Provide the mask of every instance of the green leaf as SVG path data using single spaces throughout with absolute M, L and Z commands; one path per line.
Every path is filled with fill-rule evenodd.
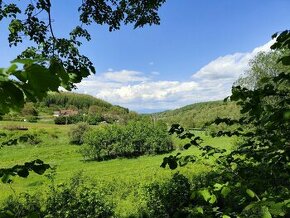
M 228 187 L 226 186 L 222 188 L 221 193 L 224 198 L 231 192 L 231 189 Z
M 29 172 L 27 168 L 23 167 L 22 169 L 17 172 L 17 174 L 18 176 L 26 178 L 29 174 Z
M 22 92 L 16 84 L 15 83 L 17 82 L 11 81 L 3 81 L 5 82 L 0 82 L 0 92 L 1 100 L 0 109 L 0 113 L 4 114 L 5 113 L 9 112 L 11 110 L 16 110 L 20 108 L 24 105 L 24 96 Z
M 263 206 L 262 209 L 262 218 L 272 218 L 272 216 L 270 212 L 269 213 L 269 208 L 265 206 Z
M 201 190 L 197 193 L 201 194 L 199 195 L 202 196 L 205 201 L 209 201 L 211 197 L 211 195 L 208 189 L 204 189 L 202 190 Z
M 31 59 L 16 59 L 10 62 L 13 64 L 15 64 L 16 63 L 29 65 L 35 63 L 35 60 Z
M 217 200 L 216 195 L 212 194 L 210 199 L 209 202 L 210 204 L 214 204 Z
M 202 190 L 201 190 L 197 193 L 201 194 L 199 195 L 203 197 L 203 199 L 211 204 L 214 204 L 217 200 L 216 196 L 213 194 L 212 195 L 208 189 L 204 189 Z
M 222 189 L 224 185 L 222 184 L 217 183 L 215 184 L 214 185 L 214 191 L 218 191 Z
M 33 171 L 38 174 L 41 175 L 48 169 L 51 167 L 47 164 L 41 164 L 39 165 L 34 165 L 32 168 Z
M 253 198 L 257 195 L 250 189 L 247 189 L 246 192 L 251 198 Z
M 12 64 L 7 70 L 8 73 L 12 73 L 18 68 L 16 64 Z
M 192 146 L 190 145 L 192 144 L 188 143 L 184 145 L 184 149 L 186 149 L 186 150 L 190 148 Z
M 57 76 L 51 72 L 43 66 L 35 64 L 32 64 L 25 68 L 25 70 L 27 73 L 28 81 L 28 85 L 31 86 L 33 92 L 35 96 L 36 96 L 40 99 L 44 97 L 48 91 L 58 91 L 58 87 L 60 86 L 60 82 Z
M 197 207 L 195 208 L 197 212 L 197 213 L 202 214 L 204 214 L 204 211 L 202 207 Z
M 283 65 L 290 65 L 290 56 L 286 56 L 282 57 L 279 61 L 281 61 Z
M 278 32 L 276 32 L 276 33 L 272 35 L 272 39 L 276 38 L 278 34 Z
M 53 58 L 52 60 L 51 58 L 49 70 L 51 74 L 56 74 L 60 77 L 61 81 L 61 84 L 64 88 L 69 89 L 69 76 L 65 69 L 64 68 L 63 64 L 59 61 Z

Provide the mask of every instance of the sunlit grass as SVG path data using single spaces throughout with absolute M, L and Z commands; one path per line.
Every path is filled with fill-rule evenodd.
M 201 162 L 190 164 L 185 167 L 174 170 L 160 168 L 163 158 L 169 154 L 150 156 L 143 156 L 138 158 L 128 159 L 118 159 L 100 162 L 90 161 L 83 161 L 82 155 L 79 152 L 80 146 L 73 145 L 69 144 L 68 134 L 69 126 L 57 126 L 53 124 L 35 123 L 0 122 L 0 132 L 4 126 L 13 125 L 27 126 L 30 131 L 36 133 L 42 140 L 41 144 L 33 145 L 23 144 L 0 148 L 0 168 L 8 167 L 36 159 L 40 159 L 52 166 L 56 167 L 56 173 L 55 180 L 57 184 L 62 183 L 66 181 L 77 173 L 82 171 L 84 176 L 89 178 L 89 181 L 95 183 L 99 186 L 114 186 L 115 193 L 114 200 L 118 202 L 120 213 L 126 213 L 121 209 L 124 205 L 128 206 L 134 204 L 137 198 L 133 193 L 134 189 L 138 190 L 140 187 L 155 181 L 160 181 L 168 179 L 174 173 L 180 171 L 189 177 L 212 169 Z M 10 195 L 23 192 L 35 193 L 40 191 L 45 193 L 50 182 L 45 176 L 41 176 L 31 173 L 31 176 L 25 179 L 17 177 L 13 178 L 13 183 L 10 185 L 0 183 L 0 202 Z M 229 148 L 233 143 L 233 139 L 229 138 L 212 138 L 202 133 L 198 133 L 204 140 L 203 144 L 210 144 L 220 147 Z M 198 150 L 193 147 L 187 150 L 171 152 L 173 155 L 180 151 L 183 154 L 197 154 Z M 178 147 L 182 147 L 183 142 L 177 138 L 173 137 L 174 144 Z M 46 174 L 52 172 L 49 170 Z

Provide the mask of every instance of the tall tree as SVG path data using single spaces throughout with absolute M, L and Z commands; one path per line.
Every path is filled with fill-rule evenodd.
M 284 66 L 281 62 L 277 63 L 279 59 L 285 55 L 290 52 L 283 50 L 274 50 L 276 51 L 262 52 L 258 53 L 254 58 L 249 61 L 249 68 L 234 84 L 234 86 L 240 86 L 249 89 L 253 90 L 254 89 L 261 88 L 263 84 L 268 79 L 272 77 L 277 76 L 280 72 L 284 72 L 288 70 L 289 70 L 289 66 Z

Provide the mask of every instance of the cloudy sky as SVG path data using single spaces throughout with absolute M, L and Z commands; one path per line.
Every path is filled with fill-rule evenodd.
M 235 53 L 219 57 L 204 66 L 196 72 L 192 73 L 186 80 L 160 80 L 156 77 L 160 74 L 155 71 L 148 74 L 138 71 L 125 69 L 119 70 L 109 69 L 105 72 L 96 75 L 92 75 L 77 85 L 77 92 L 90 94 L 113 103 L 127 107 L 133 110 L 144 112 L 157 111 L 172 109 L 192 103 L 197 102 L 222 99 L 230 94 L 231 87 L 234 81 L 244 72 L 248 69 L 248 62 L 259 52 L 264 51 L 268 52 L 273 41 L 269 42 L 248 52 L 240 53 Z
M 140 112 L 150 112 L 176 108 L 195 102 L 222 99 L 230 94 L 231 85 L 248 67 L 248 61 L 260 51 L 268 51 L 271 43 L 271 34 L 289 28 L 290 12 L 290 0 L 184 0 L 180 1 L 174 0 L 167 0 L 160 10 L 161 25 L 142 28 L 134 30 L 131 26 L 123 26 L 120 31 L 109 32 L 107 27 L 94 25 L 89 27 L 92 37 L 91 41 L 83 44 L 81 51 L 90 58 L 96 67 L 97 73 L 78 83 L 76 92 L 86 93 Z M 81 1 L 70 1 L 69 5 L 67 0 L 52 0 L 52 9 L 54 33 L 58 37 L 67 36 L 69 31 L 78 24 L 77 9 Z M 29 44 L 25 42 L 16 48 L 9 48 L 7 41 L 7 23 L 0 22 L 0 67 L 5 67 Z

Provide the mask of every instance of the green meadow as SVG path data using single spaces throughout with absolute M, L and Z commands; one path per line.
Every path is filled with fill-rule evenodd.
M 176 150 L 169 154 L 147 156 L 143 156 L 129 159 L 123 158 L 99 162 L 95 161 L 84 161 L 82 156 L 79 151 L 81 146 L 69 144 L 68 132 L 71 125 L 64 126 L 45 123 L 36 123 L 1 121 L 0 124 L 1 131 L 15 135 L 20 134 L 31 133 L 36 135 L 42 141 L 35 145 L 24 143 L 8 146 L 3 146 L 0 150 L 0 168 L 10 167 L 19 164 L 36 159 L 40 159 L 52 166 L 55 170 L 49 170 L 42 176 L 33 173 L 27 178 L 13 177 L 13 184 L 6 184 L 0 183 L 0 201 L 2 202 L 10 195 L 17 195 L 24 192 L 45 194 L 52 182 L 47 176 L 52 174 L 54 183 L 58 185 L 66 182 L 77 175 L 81 173 L 84 179 L 89 183 L 104 189 L 109 189 L 108 194 L 116 204 L 116 212 L 121 216 L 138 212 L 138 208 L 142 205 L 142 188 L 155 181 L 161 182 L 171 178 L 174 173 L 180 171 L 190 179 L 195 175 L 212 170 L 212 167 L 200 160 L 193 164 L 190 164 L 177 170 L 163 169 L 160 166 L 164 157 L 180 152 L 184 155 L 191 154 L 197 154 L 198 149 L 192 147 L 187 150 L 179 150 L 185 142 L 173 136 L 173 140 Z M 234 143 L 235 139 L 223 137 L 219 138 L 213 138 L 202 132 L 195 133 L 204 139 L 203 143 L 216 146 L 222 148 L 230 148 Z M 18 130 L 6 130 L 14 126 L 20 126 L 27 127 L 28 131 Z M 213 162 L 209 159 L 209 163 Z

